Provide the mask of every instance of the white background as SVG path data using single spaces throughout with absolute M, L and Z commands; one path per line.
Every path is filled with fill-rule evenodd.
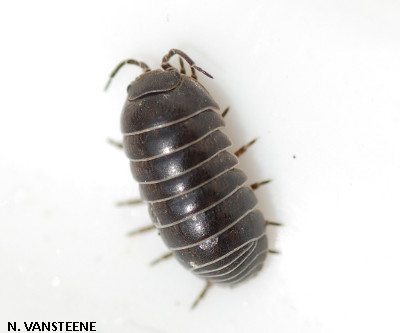
M 0 332 L 6 332 L 7 322 L 42 321 L 97 321 L 97 332 L 399 332 L 400 289 L 399 244 L 400 132 L 400 6 L 398 1 L 192 1 L 13 1 L 0 5 L 0 146 Z M 241 159 L 241 166 L 248 174 L 251 182 L 271 178 L 274 182 L 257 191 L 262 211 L 269 220 L 284 222 L 284 228 L 270 228 L 271 247 L 283 253 L 269 258 L 262 272 L 255 278 L 234 289 L 213 287 L 195 311 L 190 311 L 190 306 L 204 284 L 172 259 L 150 268 L 148 262 L 167 251 L 155 232 L 129 239 L 125 233 L 150 222 L 145 207 L 116 208 L 114 202 L 139 196 L 137 186 L 131 178 L 127 160 L 123 154 L 106 143 L 107 136 L 119 140 L 119 119 L 128 83 L 141 72 L 135 67 L 124 68 L 105 94 L 103 88 L 112 69 L 122 59 L 133 58 L 147 62 L 153 68 L 159 67 L 162 56 L 172 47 L 184 50 L 202 67 L 214 76 L 214 80 L 199 76 L 221 107 L 232 106 L 226 122 L 236 148 L 256 137 L 261 138 Z

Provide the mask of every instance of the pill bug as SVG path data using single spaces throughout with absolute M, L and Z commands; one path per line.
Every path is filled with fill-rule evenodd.
M 124 64 L 135 64 L 145 71 L 126 88 L 128 94 L 121 116 L 121 128 L 123 135 L 123 148 L 130 161 L 132 176 L 139 184 L 142 199 L 146 203 L 153 223 L 172 254 L 184 267 L 207 282 L 206 287 L 194 304 L 203 296 L 210 285 L 234 285 L 251 276 L 261 269 L 268 252 L 275 252 L 268 249 L 266 225 L 274 222 L 267 222 L 258 208 L 254 189 L 268 181 L 247 185 L 247 177 L 238 167 L 238 158 L 255 140 L 244 146 L 233 155 L 227 149 L 232 146 L 229 138 L 223 133 L 225 112 L 221 114 L 219 107 L 207 91 L 197 80 L 196 70 L 210 77 L 210 75 L 199 67 L 182 51 L 173 48 L 162 60 L 162 70 L 151 70 L 145 63 L 131 59 L 121 62 L 112 73 L 107 85 Z M 169 64 L 169 59 L 175 54 L 180 55 L 181 71 Z M 182 58 L 190 65 L 192 75 L 186 75 Z

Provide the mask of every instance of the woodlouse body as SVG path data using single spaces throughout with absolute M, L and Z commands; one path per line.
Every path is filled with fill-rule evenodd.
M 194 78 L 180 73 L 170 66 L 165 70 L 151 70 L 142 67 L 147 70 L 128 86 L 128 96 L 122 112 L 121 122 L 124 150 L 130 161 L 132 175 L 139 183 L 142 199 L 148 203 L 150 215 L 163 240 L 179 262 L 195 274 L 213 284 L 233 285 L 260 270 L 268 252 L 265 220 L 261 212 L 256 208 L 257 200 L 251 188 L 246 185 L 247 176 L 237 168 L 238 158 L 226 150 L 232 145 L 230 139 L 221 131 L 225 125 L 217 104 L 203 86 Z

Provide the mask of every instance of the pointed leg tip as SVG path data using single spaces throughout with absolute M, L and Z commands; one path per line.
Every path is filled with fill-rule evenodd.
M 164 260 L 172 257 L 173 255 L 173 253 L 171 252 L 168 253 L 154 260 L 149 263 L 150 266 L 153 266 Z
M 263 185 L 270 183 L 273 180 L 267 180 L 263 181 L 251 184 L 250 187 L 254 190 L 255 190 L 262 186 Z
M 282 254 L 280 252 L 275 250 L 269 249 L 268 248 L 268 253 L 275 254 Z
M 215 78 L 207 72 L 201 68 L 195 65 L 191 66 L 194 68 L 205 75 L 212 79 Z
M 229 111 L 230 107 L 228 107 L 222 112 L 221 116 L 224 118 L 227 114 Z
M 111 78 L 106 84 L 104 88 L 104 92 L 106 92 L 108 89 L 111 83 Z
M 149 267 L 150 265 L 151 267 L 156 265 L 159 261 L 158 259 L 156 260 L 154 260 L 149 263 Z
M 110 138 L 106 138 L 106 142 L 111 145 L 119 149 L 123 149 L 123 144 L 122 142 L 118 142 Z
M 118 207 L 121 207 L 131 205 L 143 204 L 144 202 L 140 199 L 134 199 L 136 200 L 123 201 L 117 202 L 114 204 Z
M 266 226 L 272 225 L 273 226 L 283 226 L 284 224 L 276 222 L 266 220 L 265 223 Z
M 206 285 L 202 291 L 194 302 L 191 307 L 191 311 L 192 310 L 197 307 L 197 306 L 201 299 L 202 300 L 209 289 L 212 285 L 212 283 L 208 281 L 207 280 Z
M 156 228 L 154 225 L 150 225 L 139 229 L 134 230 L 128 233 L 127 232 L 127 236 L 132 237 L 130 236 L 134 236 L 140 233 L 143 233 L 148 231 L 153 230 Z

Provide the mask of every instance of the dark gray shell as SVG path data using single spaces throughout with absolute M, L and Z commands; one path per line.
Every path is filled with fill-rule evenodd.
M 132 175 L 139 182 L 142 199 L 148 202 L 150 216 L 165 243 L 181 264 L 199 276 L 213 283 L 230 285 L 238 282 L 253 274 L 261 268 L 266 256 L 268 246 L 265 231 L 265 220 L 261 212 L 256 208 L 257 200 L 251 188 L 246 185 L 247 177 L 242 171 L 236 168 L 238 161 L 236 157 L 226 150 L 232 145 L 229 138 L 221 131 L 225 125 L 217 104 L 202 85 L 193 78 L 181 74 L 174 70 L 168 71 L 157 70 L 144 73 L 128 87 L 128 96 L 121 117 L 121 126 L 124 137 L 123 145 L 126 154 L 130 160 Z

